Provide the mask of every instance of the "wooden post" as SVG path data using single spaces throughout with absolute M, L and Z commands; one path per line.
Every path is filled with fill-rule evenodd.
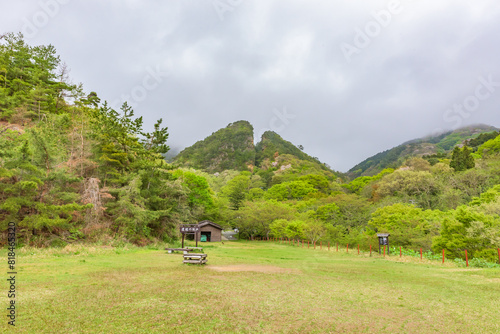
M 400 245 L 400 259 L 402 256 L 402 248 Z
M 337 253 L 338 251 L 338 241 L 336 244 L 337 248 Z
M 314 241 L 314 249 L 316 249 L 316 241 Z
M 422 248 L 420 248 L 420 249 L 421 261 L 422 259 Z
M 467 268 L 469 264 L 468 263 L 468 257 L 467 250 L 465 250 L 466 264 Z
M 442 262 L 444 265 L 445 259 L 445 251 L 443 248 L 442 253 Z
M 202 232 L 196 232 L 195 235 L 196 243 L 196 247 L 198 247 L 198 233 L 202 234 L 200 233 Z
M 330 241 L 328 241 L 328 251 L 330 251 Z M 500 248 L 499 251 L 500 252 Z M 500 253 L 499 253 L 499 254 L 500 254 Z
M 386 249 L 386 245 L 384 245 L 383 251 L 383 255 L 385 258 Z
M 182 233 L 182 244 L 181 248 L 184 248 L 184 241 L 185 235 L 186 234 Z
M 347 254 L 348 252 L 348 248 L 349 244 L 347 244 L 346 249 Z
M 372 255 L 372 246 L 370 243 L 370 258 Z

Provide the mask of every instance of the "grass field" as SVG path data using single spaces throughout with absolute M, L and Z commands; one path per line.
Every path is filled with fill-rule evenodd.
M 18 249 L 18 256 L 16 329 L 12 329 L 3 315 L 0 332 L 41 333 L 381 333 L 500 333 L 500 269 L 467 269 L 420 259 L 358 255 L 356 250 L 345 251 L 304 249 L 276 243 L 258 242 L 227 242 L 222 244 L 203 245 L 208 256 L 208 266 L 182 265 L 182 254 L 168 254 L 163 250 L 132 248 L 114 248 L 70 246 L 64 249 Z M 8 283 L 3 279 L 5 292 L 0 292 L 0 304 L 6 315 Z M 6 260 L 6 251 L 2 250 L 0 254 Z

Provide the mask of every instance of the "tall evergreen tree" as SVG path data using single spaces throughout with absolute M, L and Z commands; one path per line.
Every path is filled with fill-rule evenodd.
M 471 155 L 472 151 L 468 146 L 464 146 L 461 150 L 457 145 L 452 152 L 452 159 L 450 163 L 450 167 L 454 168 L 455 171 L 462 171 L 476 167 L 475 166 L 474 157 Z

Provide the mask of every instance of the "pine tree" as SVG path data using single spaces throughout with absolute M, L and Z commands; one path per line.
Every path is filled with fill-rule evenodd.
M 457 145 L 452 152 L 452 159 L 450 163 L 450 167 L 454 168 L 456 172 L 457 171 L 464 171 L 475 167 L 474 157 L 471 155 L 472 151 L 468 146 L 464 146 L 461 150 Z

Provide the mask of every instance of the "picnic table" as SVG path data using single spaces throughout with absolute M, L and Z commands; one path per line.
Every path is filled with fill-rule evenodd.
M 183 263 L 198 264 L 205 264 L 207 261 L 207 254 L 201 253 L 186 253 L 182 256 L 184 257 Z

